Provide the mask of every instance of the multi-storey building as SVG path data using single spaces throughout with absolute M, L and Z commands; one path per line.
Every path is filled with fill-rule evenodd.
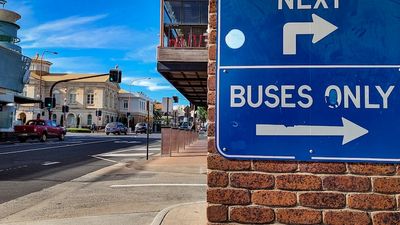
M 62 125 L 69 127 L 87 127 L 95 123 L 98 127 L 102 127 L 110 122 L 121 121 L 133 128 L 136 123 L 147 121 L 147 111 L 146 102 L 150 101 L 150 122 L 153 122 L 153 103 L 151 99 L 143 93 L 130 93 L 121 89 L 118 84 L 110 82 L 108 76 L 100 76 L 57 84 L 53 91 L 53 96 L 56 100 L 56 104 L 51 113 L 51 119 Z M 52 63 L 41 59 L 38 54 L 33 60 L 30 68 L 31 72 L 31 78 L 29 82 L 25 87 L 23 92 L 24 96 L 39 99 L 49 98 L 50 90 L 54 83 L 64 80 L 93 76 L 95 74 L 79 74 L 49 73 Z M 23 123 L 30 119 L 43 118 L 48 118 L 49 114 L 48 110 L 37 103 L 21 105 L 17 111 L 17 119 Z M 64 105 L 69 106 L 69 112 L 64 113 L 62 109 Z M 101 110 L 101 115 L 98 114 Z
M 123 90 L 120 90 L 118 99 L 119 103 L 119 109 L 120 117 L 122 121 L 126 121 L 130 128 L 134 127 L 136 123 L 143 122 L 147 122 L 148 111 L 147 106 L 147 102 L 149 102 L 149 106 L 150 118 L 149 116 L 150 123 L 153 123 L 153 110 L 154 104 L 152 100 L 147 96 L 143 93 L 139 92 L 133 93 Z
M 108 81 L 108 76 L 97 77 L 57 84 L 54 89 L 53 96 L 56 100 L 56 107 L 52 109 L 51 118 L 59 124 L 65 125 L 68 127 L 84 127 L 89 126 L 94 123 L 99 126 L 103 126 L 110 122 L 117 121 L 119 105 L 118 99 L 119 85 Z M 93 76 L 93 74 L 74 74 L 50 73 L 51 63 L 40 59 L 37 55 L 32 61 L 31 70 L 31 79 L 24 89 L 24 95 L 33 98 L 40 98 L 49 97 L 50 89 L 55 82 L 62 80 L 85 77 L 86 76 Z M 20 106 L 17 112 L 17 118 L 23 122 L 30 119 L 34 119 L 38 117 L 48 117 L 48 113 L 47 109 L 41 109 L 40 104 L 31 104 L 29 105 Z M 62 112 L 62 105 L 69 105 L 69 113 Z M 101 116 L 96 116 L 96 111 L 101 111 Z
M 0 78 L 0 134 L 14 131 L 13 130 L 15 119 L 16 104 L 21 104 L 29 102 L 35 102 L 35 99 L 28 99 L 18 95 L 23 91 L 24 84 L 29 80 L 29 70 L 28 70 L 31 60 L 21 54 L 21 47 L 16 44 L 20 41 L 16 33 L 20 27 L 15 23 L 22 17 L 19 14 L 5 9 L 0 9 Z M 7 1 L 0 1 L 0 4 L 4 5 Z
M 157 57 L 158 63 L 157 68 L 160 73 L 195 106 L 207 106 L 207 76 L 208 54 L 207 46 L 208 36 L 207 32 L 208 24 L 208 0 L 161 0 L 161 17 L 160 44 Z

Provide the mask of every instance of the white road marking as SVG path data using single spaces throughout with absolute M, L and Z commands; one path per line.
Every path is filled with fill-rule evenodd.
M 113 143 L 122 144 L 127 144 L 125 143 L 133 144 L 137 144 L 141 142 L 135 141 L 116 141 Z
M 113 140 L 109 140 L 105 141 L 89 142 L 87 143 L 71 144 L 59 146 L 46 147 L 42 148 L 31 149 L 25 150 L 13 151 L 0 153 L 0 155 L 5 155 L 21 153 L 30 152 L 45 150 L 59 148 L 64 148 L 78 146 L 84 145 L 93 144 L 105 143 L 115 141 Z
M 117 161 L 108 159 L 98 156 L 91 156 L 91 157 L 102 160 L 114 163 L 120 163 Z
M 207 187 L 207 184 L 129 184 L 125 185 L 112 185 L 109 187 L 114 188 L 120 188 L 137 187 Z
M 49 166 L 57 164 L 60 164 L 60 162 L 52 162 L 46 161 L 48 162 L 45 162 L 41 165 L 44 166 Z
M 131 157 L 146 156 L 146 153 L 132 153 L 118 154 L 109 153 L 105 154 L 102 154 L 98 156 L 105 157 Z M 156 153 L 149 153 L 149 155 L 153 155 Z

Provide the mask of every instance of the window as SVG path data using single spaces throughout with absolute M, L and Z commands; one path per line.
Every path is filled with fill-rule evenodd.
M 93 105 L 94 103 L 94 95 L 93 91 L 89 91 L 89 93 L 87 95 L 87 104 L 89 105 Z
M 69 95 L 69 103 L 72 104 L 76 104 L 76 92 L 72 91 L 71 91 Z
M 129 107 L 129 105 L 128 100 L 124 100 L 123 103 L 123 107 L 124 109 L 128 109 Z
M 93 116 L 89 114 L 87 117 L 87 125 L 91 125 L 93 122 L 92 117 Z

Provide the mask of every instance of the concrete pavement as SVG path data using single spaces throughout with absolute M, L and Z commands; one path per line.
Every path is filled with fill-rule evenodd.
M 165 214 L 161 220 L 162 224 L 206 224 L 205 209 L 205 203 L 198 203 L 205 201 L 206 185 L 206 156 L 161 158 L 153 155 L 150 161 L 143 160 L 122 162 L 86 175 L 77 179 L 10 201 L 0 205 L 0 224 L 14 225 L 27 224 L 132 224 L 151 224 L 159 213 L 164 210 Z M 193 203 L 180 208 L 181 203 Z M 174 205 L 178 205 L 178 207 L 169 208 Z M 171 209 L 165 211 L 166 207 Z

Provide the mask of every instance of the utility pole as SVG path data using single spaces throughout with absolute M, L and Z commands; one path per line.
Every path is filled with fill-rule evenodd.
M 169 126 L 170 125 L 169 120 L 169 97 L 167 97 L 167 126 Z
M 67 127 L 66 112 L 67 98 L 68 94 L 68 90 L 69 89 L 65 88 L 65 94 L 64 103 L 63 118 L 64 118 L 63 121 L 64 124 L 63 125 L 64 127 Z M 65 126 L 64 125 L 65 123 Z
M 146 154 L 146 160 L 149 160 L 149 138 L 150 126 L 149 122 L 150 124 L 150 101 L 148 100 L 146 101 L 147 115 L 147 130 L 146 128 L 147 133 L 147 137 Z

